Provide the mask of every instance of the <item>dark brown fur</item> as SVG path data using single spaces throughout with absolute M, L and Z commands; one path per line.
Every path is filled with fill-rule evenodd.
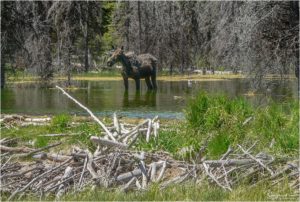
M 156 71 L 157 59 L 153 56 L 150 54 L 146 54 L 136 55 L 132 52 L 124 53 L 123 48 L 117 48 L 112 54 L 107 63 L 109 67 L 110 66 L 111 66 L 117 62 L 119 62 L 123 65 L 122 72 L 123 79 L 124 81 L 125 89 L 128 90 L 128 78 L 131 78 L 135 80 L 136 84 L 136 90 L 140 90 L 140 79 L 145 79 L 147 86 L 149 90 L 155 89 L 156 90 L 157 89 L 156 80 Z

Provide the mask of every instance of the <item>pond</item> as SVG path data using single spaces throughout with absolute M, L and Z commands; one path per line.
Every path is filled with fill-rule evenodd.
M 125 94 L 123 82 L 118 80 L 106 81 L 73 81 L 73 84 L 79 88 L 71 90 L 67 90 L 70 94 L 97 115 L 102 116 L 111 115 L 114 111 L 123 116 L 138 118 L 149 118 L 157 115 L 161 118 L 171 118 L 180 119 L 184 116 L 183 111 L 189 99 L 197 94 L 201 89 L 209 93 L 214 94 L 222 93 L 231 97 L 240 96 L 244 96 L 253 104 L 257 106 L 267 103 L 270 98 L 277 101 L 282 101 L 289 98 L 298 96 L 297 81 L 293 80 L 285 81 L 284 85 L 275 84 L 275 88 L 264 93 L 250 96 L 248 94 L 250 88 L 249 83 L 243 79 L 229 79 L 231 80 L 193 81 L 189 87 L 187 81 L 158 81 L 158 89 L 156 93 L 147 91 L 145 83 L 141 81 L 141 90 L 139 94 L 135 92 L 133 80 L 129 82 L 130 87 L 129 92 Z M 2 113 L 12 113 L 38 115 L 66 113 L 82 115 L 88 114 L 71 101 L 56 88 L 45 88 L 36 83 L 24 83 L 22 84 L 12 84 L 1 91 L 1 109 Z M 63 86 L 63 82 L 57 82 L 58 85 Z

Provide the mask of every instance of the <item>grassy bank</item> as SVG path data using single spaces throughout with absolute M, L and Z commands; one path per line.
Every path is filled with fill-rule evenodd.
M 246 76 L 242 74 L 216 74 L 212 75 L 210 74 L 206 75 L 185 73 L 183 74 L 179 73 L 171 75 L 167 72 L 159 72 L 157 78 L 158 81 L 185 81 L 189 80 L 194 81 L 215 81 L 220 80 L 237 79 L 246 78 Z M 106 70 L 99 72 L 77 73 L 73 73 L 71 79 L 72 80 L 95 81 L 103 81 L 122 80 L 121 74 L 119 70 L 118 71 L 112 70 Z M 7 83 L 10 84 L 16 83 L 37 82 L 42 82 L 38 76 L 32 74 L 21 72 L 15 72 L 17 73 L 7 75 Z M 61 74 L 55 74 L 52 80 L 53 82 L 60 81 L 66 81 L 67 77 Z M 268 75 L 264 78 L 268 80 L 272 80 L 283 79 L 278 75 Z M 293 75 L 285 75 L 284 78 L 294 80 L 297 78 Z
M 200 81 L 209 81 L 229 79 L 244 78 L 241 74 L 228 74 L 224 75 L 220 74 L 211 75 L 191 74 L 173 74 L 172 76 L 165 72 L 161 72 L 163 73 L 158 73 L 157 80 L 164 81 L 185 81 L 189 80 Z M 122 80 L 122 77 L 120 71 L 110 71 L 106 70 L 99 72 L 77 73 L 73 73 L 71 79 L 74 80 L 100 81 L 115 80 Z M 40 78 L 38 76 L 31 74 L 21 72 L 17 72 L 14 74 L 7 75 L 7 83 L 17 83 L 36 82 L 40 82 Z M 68 80 L 66 76 L 59 74 L 55 74 L 52 81 Z
M 172 154 L 175 158 L 192 161 L 202 145 L 208 140 L 207 150 L 204 155 L 207 159 L 219 159 L 221 154 L 225 153 L 229 146 L 234 147 L 239 144 L 250 147 L 254 142 L 258 142 L 252 152 L 257 153 L 262 151 L 277 157 L 298 159 L 299 149 L 299 100 L 291 100 L 284 103 L 273 103 L 267 106 L 255 108 L 242 98 L 231 99 L 225 96 L 211 96 L 203 92 L 190 101 L 185 111 L 186 117 L 184 121 L 162 120 L 158 139 L 146 143 L 143 139 L 139 140 L 135 150 L 157 151 L 166 151 Z M 288 185 L 288 181 L 283 181 L 272 187 L 268 180 L 251 187 L 247 181 L 234 188 L 232 192 L 225 191 L 219 187 L 205 180 L 196 185 L 192 182 L 188 182 L 183 185 L 174 185 L 161 192 L 155 184 L 147 191 L 125 193 L 115 189 L 89 188 L 80 193 L 67 195 L 62 200 L 98 200 L 169 200 L 298 200 Z M 63 145 L 57 151 L 70 150 L 70 145 L 76 145 L 94 150 L 95 146 L 89 141 L 89 137 L 96 134 L 100 134 L 101 128 L 91 120 L 74 117 L 64 114 L 53 117 L 50 125 L 6 128 L 2 127 L 1 138 L 8 137 L 17 137 L 24 146 L 32 144 L 36 147 L 42 147 L 53 142 L 62 141 Z M 56 137 L 44 137 L 40 135 L 62 133 L 68 136 Z M 36 197 L 28 195 L 27 200 L 40 200 Z M 110 123 L 110 119 L 104 119 L 104 123 Z M 45 200 L 54 200 L 51 196 Z M 129 121 L 137 123 L 138 119 Z

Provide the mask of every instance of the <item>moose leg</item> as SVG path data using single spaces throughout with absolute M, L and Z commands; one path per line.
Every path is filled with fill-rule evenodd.
M 125 86 L 125 90 L 128 91 L 128 77 L 123 76 L 124 86 Z
M 156 79 L 156 75 L 152 75 L 151 78 L 152 84 L 155 91 L 157 88 Z
M 138 78 L 135 79 L 136 85 L 136 90 L 140 90 L 140 79 Z
M 145 79 L 148 89 L 148 90 L 152 90 L 153 88 L 152 83 L 151 85 L 150 79 L 151 78 L 147 77 Z

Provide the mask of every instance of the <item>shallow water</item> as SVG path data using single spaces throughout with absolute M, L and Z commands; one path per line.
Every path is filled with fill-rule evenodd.
M 129 117 L 148 118 L 153 117 L 158 114 L 160 118 L 175 118 L 180 119 L 184 117 L 183 110 L 189 99 L 197 94 L 201 89 L 213 94 L 223 93 L 231 97 L 242 96 L 246 97 L 250 102 L 256 106 L 265 104 L 271 99 L 281 102 L 292 97 L 297 97 L 297 84 L 296 80 L 287 81 L 283 84 L 279 86 L 279 81 L 275 81 L 273 90 L 269 90 L 264 93 L 251 96 L 246 95 L 249 91 L 250 87 L 247 81 L 240 79 L 230 79 L 232 80 L 206 81 L 193 82 L 189 88 L 187 81 L 158 81 L 158 89 L 156 93 L 147 91 L 145 83 L 141 81 L 141 90 L 139 94 L 135 93 L 134 82 L 130 81 L 129 93 L 124 93 L 123 81 L 73 81 L 73 85 L 77 86 L 78 89 L 68 90 L 68 92 L 97 115 L 110 115 L 115 111 L 120 115 Z M 52 114 L 67 113 L 83 115 L 87 114 L 84 110 L 80 108 L 59 91 L 57 88 L 43 88 L 40 84 L 32 83 L 22 84 L 13 84 L 1 91 L 1 107 L 2 113 L 39 114 Z M 58 85 L 62 86 L 64 85 L 61 81 Z

